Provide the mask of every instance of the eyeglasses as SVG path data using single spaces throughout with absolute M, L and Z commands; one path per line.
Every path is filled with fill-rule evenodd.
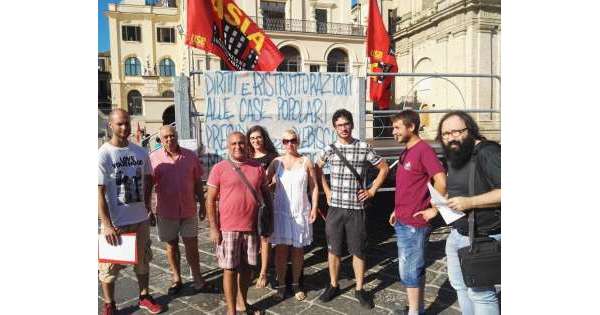
M 453 137 L 457 137 L 463 133 L 465 131 L 469 129 L 467 128 L 463 128 L 465 129 L 455 130 L 451 130 L 446 132 L 442 132 L 441 134 L 442 138 L 446 139 L 449 138 L 450 134 Z
M 337 124 L 336 123 L 335 128 L 341 128 L 350 127 L 352 124 L 349 122 L 345 122 L 347 123 Z
M 285 145 L 290 144 L 296 144 L 298 143 L 298 139 L 297 138 L 293 138 L 291 139 L 282 139 L 282 143 Z

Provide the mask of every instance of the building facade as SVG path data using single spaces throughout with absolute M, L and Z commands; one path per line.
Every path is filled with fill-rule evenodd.
M 400 72 L 431 73 L 463 73 L 500 75 L 501 0 L 379 0 L 383 20 L 392 40 Z M 454 109 L 500 109 L 500 80 L 488 78 L 460 78 L 396 77 L 394 84 L 394 109 L 409 108 L 443 110 Z M 485 135 L 492 139 L 500 140 L 500 114 L 473 113 Z M 433 140 L 439 120 L 443 114 L 422 114 L 421 118 L 425 125 L 422 129 L 422 136 Z M 367 24 L 369 0 L 358 0 L 352 12 L 353 18 Z
M 181 25 L 179 1 L 169 0 L 123 0 L 117 4 L 110 4 L 106 13 L 109 23 L 109 30 L 112 73 L 111 87 L 113 108 L 122 108 L 128 110 L 132 118 L 133 126 L 137 128 L 138 123 L 148 132 L 155 132 L 165 123 L 170 123 L 174 121 L 173 83 L 175 75 L 186 70 L 182 65 L 184 61 L 182 54 L 185 52 L 182 33 L 177 27 Z
M 184 45 L 184 34 L 186 22 L 186 1 L 123 0 L 118 4 L 110 4 L 106 14 L 109 20 L 112 73 L 112 106 L 126 109 L 131 113 L 134 124 L 139 120 L 145 127 L 147 133 L 153 133 L 164 123 L 174 121 L 173 100 L 173 75 L 191 71 L 224 70 L 218 56 Z M 347 72 L 357 75 L 365 73 L 365 26 L 351 21 L 351 1 L 327 0 L 323 1 L 305 0 L 237 0 L 237 4 L 265 31 L 286 57 L 277 71 Z M 204 104 L 199 77 L 191 76 L 191 92 L 196 110 L 202 111 Z
M 191 71 L 224 70 L 219 57 L 185 45 L 186 0 L 123 0 L 118 4 L 109 4 L 110 48 L 112 106 L 128 109 L 134 122 L 140 121 L 148 133 L 153 133 L 163 124 L 174 121 L 173 88 L 174 75 Z M 500 0 L 379 0 L 383 20 L 393 44 L 400 72 L 419 72 L 500 74 Z M 363 77 L 367 70 L 365 39 L 369 0 L 357 0 L 353 6 L 350 0 L 236 0 L 237 4 L 266 32 L 285 57 L 277 71 L 294 71 L 347 72 Z M 452 109 L 500 109 L 500 81 L 488 78 L 413 78 L 397 77 L 394 82 L 392 109 L 410 108 L 443 110 Z M 500 128 L 500 114 L 483 113 L 474 115 L 488 137 L 499 140 Z M 433 138 L 441 114 L 422 114 L 422 135 L 426 138 Z M 191 76 L 191 93 L 196 111 L 203 112 L 204 104 L 199 76 Z M 372 118 L 368 118 L 367 127 L 378 124 Z M 367 109 L 372 109 L 371 103 L 367 101 Z

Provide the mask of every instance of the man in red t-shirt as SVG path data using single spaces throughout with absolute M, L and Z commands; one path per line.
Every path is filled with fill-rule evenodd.
M 256 266 L 257 260 L 257 234 L 256 227 L 258 202 L 234 168 L 239 168 L 255 191 L 260 194 L 266 190 L 264 169 L 259 163 L 247 158 L 246 141 L 244 134 L 240 132 L 233 132 L 227 138 L 229 158 L 218 163 L 212 168 L 207 181 L 208 190 L 206 203 L 207 213 L 210 225 L 210 238 L 215 243 L 217 260 L 219 267 L 224 269 L 223 276 L 223 285 L 227 307 L 227 314 L 232 315 L 239 311 L 250 313 L 259 312 L 246 303 L 246 299 L 250 278 L 250 266 Z M 239 285 L 241 298 L 236 301 L 236 294 Z M 219 203 L 219 210 L 217 215 L 216 206 L 217 199 Z
M 425 266 L 425 248 L 430 230 L 430 225 L 426 222 L 437 215 L 437 210 L 430 205 L 430 196 L 427 185 L 433 177 L 434 186 L 442 195 L 446 194 L 446 176 L 442 165 L 431 146 L 421 139 L 418 134 L 420 122 L 418 113 L 411 110 L 405 110 L 392 117 L 394 138 L 401 144 L 405 144 L 406 148 L 400 155 L 396 175 L 395 208 L 390 217 L 389 222 L 395 229 L 397 240 L 400 280 L 407 289 L 408 302 L 409 306 L 408 315 L 416 315 L 422 313 L 424 308 L 423 297 Z

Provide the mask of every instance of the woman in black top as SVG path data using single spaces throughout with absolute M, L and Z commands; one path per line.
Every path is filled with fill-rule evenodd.
M 279 156 L 271 140 L 267 131 L 261 126 L 257 125 L 250 128 L 246 133 L 247 145 L 250 158 L 260 163 L 266 171 L 272 160 Z M 261 268 L 259 277 L 256 284 L 256 288 L 264 288 L 267 283 L 267 272 L 269 253 L 269 235 L 260 235 Z

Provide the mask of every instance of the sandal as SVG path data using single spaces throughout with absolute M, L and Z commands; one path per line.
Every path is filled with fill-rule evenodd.
M 305 299 L 306 297 L 305 292 L 304 294 L 303 290 L 300 290 L 299 284 L 295 283 L 297 284 L 292 284 L 292 287 L 296 300 L 301 301 Z
M 217 288 L 212 284 L 208 282 L 204 281 L 202 286 L 199 288 L 198 288 L 194 285 L 192 285 L 193 290 L 195 294 L 202 293 L 219 293 Z
M 281 301 L 285 299 L 285 297 L 286 285 L 278 285 L 280 286 L 275 286 L 276 293 L 273 296 L 273 298 L 277 301 Z
M 257 280 L 255 287 L 258 288 L 265 288 L 267 284 L 267 274 L 260 274 Z
M 181 281 L 177 282 L 174 282 L 172 286 L 168 288 L 168 294 L 171 295 L 176 295 L 182 290 L 183 286 Z
M 239 312 L 243 314 L 250 315 L 260 315 L 265 313 L 261 310 L 260 310 L 252 305 L 248 304 L 245 305 L 245 310 L 237 310 L 236 308 L 236 314 Z

